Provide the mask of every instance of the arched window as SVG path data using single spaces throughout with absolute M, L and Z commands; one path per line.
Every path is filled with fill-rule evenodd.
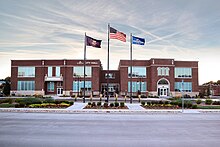
M 158 67 L 157 70 L 158 76 L 161 76 L 162 74 L 161 67 Z
M 161 79 L 158 83 L 158 85 L 168 85 L 168 81 L 164 79 Z

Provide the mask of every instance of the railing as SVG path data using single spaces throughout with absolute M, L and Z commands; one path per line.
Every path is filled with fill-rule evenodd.
M 63 81 L 63 77 L 62 74 L 59 76 L 51 76 L 53 77 L 47 76 L 47 73 L 45 76 L 45 81 Z

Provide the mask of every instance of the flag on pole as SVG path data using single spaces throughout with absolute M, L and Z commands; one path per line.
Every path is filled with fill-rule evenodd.
M 144 38 L 140 38 L 138 37 L 132 36 L 132 44 L 143 45 L 145 44 L 145 39 Z
M 120 32 L 115 29 L 111 27 L 110 28 L 110 39 L 117 39 L 121 41 L 126 42 L 126 34 L 125 34 L 122 32 Z
M 103 40 L 98 40 L 88 36 L 86 36 L 86 45 L 89 46 L 96 47 L 97 48 L 101 48 L 101 41 Z

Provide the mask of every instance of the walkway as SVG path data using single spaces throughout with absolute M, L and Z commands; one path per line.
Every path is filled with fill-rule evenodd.
M 138 102 L 138 104 L 134 104 L 126 103 L 126 105 L 129 109 L 130 110 L 147 110 L 143 108 L 143 106 L 142 108 Z
M 74 102 L 74 105 L 73 105 L 69 107 L 65 109 L 67 110 L 81 110 L 88 104 L 86 103 Z

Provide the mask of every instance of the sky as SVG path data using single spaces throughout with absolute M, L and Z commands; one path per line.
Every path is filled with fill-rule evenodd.
M 87 47 L 87 59 L 100 59 L 104 69 L 107 69 L 107 26 L 108 24 L 118 30 L 127 34 L 127 43 L 116 40 L 110 40 L 110 69 L 118 69 L 119 59 L 130 59 L 129 51 L 130 45 L 129 40 L 130 32 L 135 36 L 147 39 L 145 46 L 133 45 L 133 59 L 149 60 L 151 58 L 169 58 L 182 61 L 186 60 L 199 62 L 199 85 L 209 81 L 215 81 L 220 80 L 220 69 L 219 65 L 220 61 L 220 0 L 123 0 L 0 0 L 0 79 L 10 76 L 11 60 L 22 59 L 83 59 L 84 39 L 85 31 L 88 36 L 102 40 L 102 48 Z

